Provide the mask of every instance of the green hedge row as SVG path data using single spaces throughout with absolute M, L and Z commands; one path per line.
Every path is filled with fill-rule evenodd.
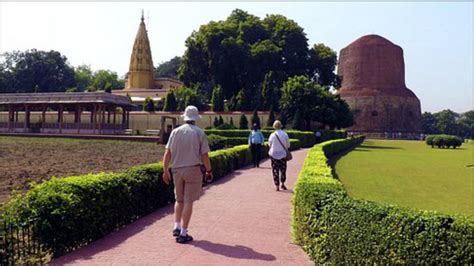
M 445 135 L 441 134 L 443 135 L 430 135 L 426 138 L 426 142 L 427 144 L 432 146 L 433 147 L 437 146 L 439 148 L 448 148 L 452 147 L 456 150 L 456 147 L 460 147 L 462 145 L 463 141 L 462 139 L 456 136 L 450 135 Z
M 306 148 L 311 147 L 316 144 L 316 140 L 315 133 L 310 131 L 286 130 L 285 131 L 291 139 L 297 139 L 301 141 L 302 147 Z M 206 129 L 205 132 L 208 135 L 217 135 L 226 137 L 231 138 L 248 138 L 250 131 L 248 130 L 226 130 Z M 327 141 L 325 140 L 335 139 L 346 138 L 347 135 L 345 131 L 339 130 L 334 131 L 332 130 L 321 130 L 321 141 Z M 271 130 L 262 130 L 264 137 L 268 139 L 268 138 L 273 131 Z
M 322 264 L 327 263 L 338 264 L 474 264 L 474 222 L 472 218 L 444 215 L 428 211 L 419 211 L 391 206 L 385 204 L 353 199 L 349 197 L 341 182 L 333 178 L 331 168 L 327 163 L 328 158 L 343 151 L 351 148 L 362 142 L 362 138 L 329 141 L 315 146 L 310 150 L 298 179 L 294 192 L 292 229 L 294 238 L 315 262 Z
M 37 230 L 35 234 L 45 251 L 56 257 L 85 245 L 149 213 L 174 201 L 173 185 L 167 185 L 163 183 L 162 178 L 163 167 L 162 162 L 134 167 L 124 172 L 116 173 L 103 173 L 52 179 L 33 186 L 25 195 L 17 194 L 2 208 L 0 220 L 5 222 L 10 227 L 20 227 L 35 221 Z M 251 152 L 248 145 L 241 145 L 232 148 L 211 152 L 210 156 L 214 177 L 217 180 L 235 170 L 251 163 Z M 291 149 L 297 149 L 300 145 L 299 140 L 291 140 Z M 268 146 L 264 145 L 262 153 L 263 157 L 267 156 Z

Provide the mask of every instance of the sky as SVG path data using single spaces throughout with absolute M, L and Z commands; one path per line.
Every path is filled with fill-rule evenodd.
M 50 2 L 0 2 L 0 53 L 26 49 L 57 50 L 66 56 L 72 66 L 87 64 L 94 70 L 107 69 L 117 72 L 121 77 L 127 72 L 134 39 L 137 31 L 143 8 L 155 66 L 174 57 L 184 55 L 186 38 L 201 25 L 214 21 L 224 20 L 234 9 L 239 8 L 262 18 L 269 14 L 281 14 L 297 22 L 306 32 L 310 46 L 316 43 L 324 43 L 337 52 L 361 36 L 369 34 L 378 34 L 390 40 L 404 49 L 406 81 L 407 87 L 414 91 L 421 101 L 422 111 L 435 112 L 448 108 L 457 112 L 473 110 L 473 2 L 443 3 L 437 2 L 395 3 L 383 2 L 357 3 L 291 2 L 152 2 L 133 3 L 123 2 L 92 2 L 72 3 Z

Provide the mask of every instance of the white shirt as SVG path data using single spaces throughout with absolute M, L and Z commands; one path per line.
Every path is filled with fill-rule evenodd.
M 199 127 L 186 123 L 181 126 L 173 130 L 169 138 L 166 148 L 171 151 L 171 167 L 176 168 L 194 166 L 202 163 L 201 160 L 201 155 L 209 152 L 209 148 L 207 136 L 205 134 Z
M 285 148 L 281 145 L 276 136 L 277 134 L 279 139 L 286 148 L 289 148 L 290 144 L 288 134 L 282 130 L 277 130 L 271 134 L 269 138 L 269 142 L 270 148 L 268 153 L 270 157 L 280 160 L 286 157 L 286 152 Z

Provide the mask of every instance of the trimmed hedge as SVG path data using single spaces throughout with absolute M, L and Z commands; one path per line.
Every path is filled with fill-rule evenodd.
M 433 147 L 437 146 L 439 148 L 448 148 L 453 147 L 453 149 L 457 149 L 456 148 L 461 146 L 463 142 L 462 139 L 456 136 L 450 135 L 445 135 L 441 134 L 443 135 L 430 135 L 426 138 L 426 142 L 427 144 L 432 146 Z
M 125 225 L 149 213 L 174 201 L 174 187 L 163 183 L 162 179 L 163 167 L 161 162 L 134 167 L 124 172 L 92 174 L 59 178 L 54 178 L 34 186 L 25 194 L 13 195 L 12 199 L 2 208 L 1 219 L 10 227 L 19 227 L 35 219 L 37 225 L 35 235 L 45 250 L 56 257 L 88 244 Z M 248 145 L 241 145 L 232 148 L 211 152 L 210 157 L 215 180 L 219 179 L 236 169 L 251 164 L 251 152 Z M 300 147 L 300 140 L 291 140 L 291 148 L 296 149 Z M 268 145 L 263 145 L 262 157 L 267 157 Z
M 227 138 L 222 136 L 212 134 L 208 136 L 208 142 L 210 150 L 213 151 L 223 149 L 227 144 Z
M 316 140 L 315 133 L 310 131 L 286 130 L 285 131 L 291 139 L 297 139 L 301 141 L 302 147 L 306 148 L 311 147 L 316 144 Z M 248 138 L 251 130 L 224 130 L 208 129 L 204 129 L 205 133 L 208 135 L 217 135 L 226 137 L 231 138 Z M 332 139 L 346 138 L 346 132 L 341 130 L 336 131 L 328 130 L 321 130 L 321 141 Z M 262 130 L 264 137 L 268 139 L 273 130 Z
M 351 139 L 330 141 L 314 146 L 309 152 L 294 189 L 292 231 L 296 242 L 301 245 L 313 261 L 322 264 L 327 263 L 338 264 L 474 264 L 474 222 L 472 218 L 439 214 L 432 211 L 420 211 L 396 207 L 385 204 L 354 199 L 348 196 L 341 182 L 332 177 L 332 168 L 326 163 L 329 157 L 356 146 L 362 142 L 363 138 L 358 137 Z

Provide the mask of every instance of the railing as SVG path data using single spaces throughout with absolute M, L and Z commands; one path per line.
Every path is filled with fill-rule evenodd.
M 0 221 L 0 265 L 14 265 L 37 264 L 41 264 L 44 262 L 46 253 L 42 248 L 38 239 L 37 232 L 37 220 L 32 220 L 20 224 L 8 223 L 5 221 Z
M 57 123 L 31 123 L 29 127 L 31 129 L 59 129 L 61 124 Z M 127 127 L 123 124 L 112 124 L 105 123 L 101 124 L 97 124 L 96 127 L 97 131 L 99 128 L 106 130 L 121 130 Z M 62 123 L 62 129 L 78 129 L 78 124 L 76 123 Z M 84 129 L 93 130 L 94 128 L 94 124 L 86 123 L 80 123 L 79 126 L 80 129 Z M 12 122 L 10 125 L 11 128 L 24 128 L 25 124 L 23 123 Z M 0 122 L 0 128 L 9 128 L 9 123 L 7 122 Z

